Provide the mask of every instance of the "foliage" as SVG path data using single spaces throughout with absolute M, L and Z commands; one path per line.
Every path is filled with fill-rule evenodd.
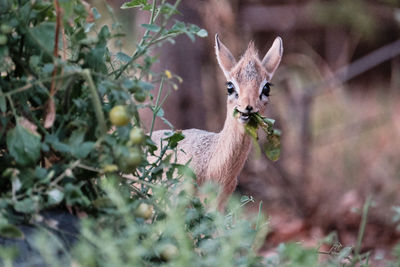
M 259 126 L 266 135 L 267 141 L 264 145 L 264 152 L 268 159 L 272 161 L 277 161 L 280 156 L 281 148 L 280 143 L 281 131 L 277 129 L 274 129 L 275 120 L 268 118 L 264 117 L 258 113 L 251 113 L 250 115 L 249 122 L 245 126 L 246 132 L 251 136 L 258 151 L 261 149 L 257 145 L 258 137 L 258 133 L 257 133 Z M 240 116 L 239 110 L 235 109 L 233 115 L 236 118 Z
M 202 266 L 220 262 L 237 266 L 260 265 L 263 260 L 255 253 L 265 233 L 261 215 L 253 222 L 242 217 L 240 206 L 253 199 L 246 198 L 232 206 L 227 216 L 215 211 L 213 193 L 208 191 L 208 206 L 204 205 L 194 194 L 196 188 L 192 171 L 185 165 L 176 164 L 174 157 L 177 143 L 185 137 L 181 133 L 172 131 L 165 136 L 165 143 L 158 148 L 151 138 L 155 117 L 160 117 L 172 128 L 170 124 L 163 116 L 161 91 L 177 87 L 180 78 L 167 71 L 156 73 L 151 68 L 157 59 L 150 54 L 151 49 L 184 33 L 193 41 L 196 36 L 205 37 L 208 33 L 199 27 L 176 20 L 170 27 L 171 16 L 178 13 L 179 0 L 172 4 L 162 1 L 130 1 L 121 8 L 135 7 L 150 13 L 150 23 L 141 25 L 147 30 L 131 56 L 121 51 L 113 52 L 109 45 L 110 41 L 119 39 L 123 34 L 116 20 L 111 28 L 96 22 L 100 15 L 97 10 L 79 1 L 17 1 L 1 1 L 0 11 L 1 33 L 0 58 L 1 62 L 0 99 L 1 118 L 0 123 L 0 238 L 23 240 L 36 248 L 42 260 L 52 266 L 78 264 L 82 266 L 107 266 L 169 264 Z M 78 232 L 68 232 L 43 217 L 43 211 L 65 207 L 77 214 L 85 214 Z M 139 114 L 139 109 L 152 109 L 153 121 L 149 134 L 145 135 Z M 4 264 L 11 265 L 16 251 L 3 246 L 0 252 Z M 33 240 L 17 227 L 28 224 L 34 226 L 38 233 Z M 60 236 L 65 234 L 74 238 L 73 244 L 66 244 Z M 158 92 L 154 87 L 159 83 Z
M 165 73 L 154 73 L 151 68 L 156 59 L 149 54 L 150 49 L 183 33 L 192 38 L 197 35 L 204 36 L 204 31 L 196 26 L 177 21 L 171 26 L 166 26 L 172 15 L 178 13 L 176 7 L 179 1 L 172 5 L 164 1 L 158 6 L 148 4 L 144 1 L 135 1 L 143 4 L 142 9 L 151 11 L 151 22 L 142 26 L 147 30 L 132 56 L 119 51 L 115 53 L 110 50 L 108 42 L 123 36 L 116 21 L 113 25 L 114 33 L 107 25 L 101 26 L 94 21 L 101 16 L 95 9 L 84 5 L 81 1 L 59 1 L 59 9 L 57 2 L 39 1 L 1 1 L 1 15 L 2 35 L 7 40 L 0 46 L 1 72 L 0 91 L 1 125 L 0 140 L 1 206 L 29 215 L 63 202 L 84 209 L 91 209 L 93 201 L 102 196 L 96 185 L 96 180 L 116 166 L 115 172 L 120 174 L 133 172 L 138 179 L 153 183 L 161 178 L 163 169 L 169 171 L 168 179 L 172 179 L 173 170 L 180 166 L 168 163 L 171 158 L 165 156 L 172 146 L 164 147 L 157 163 L 148 163 L 147 158 L 154 156 L 155 146 L 147 135 L 145 143 L 129 144 L 129 131 L 135 127 L 142 128 L 138 110 L 144 108 L 158 110 L 155 116 L 164 116 L 158 98 L 155 104 L 151 103 L 154 84 L 161 83 L 159 91 L 176 83 L 174 77 L 166 78 Z M 130 169 L 127 160 L 133 153 L 140 154 L 135 167 Z M 181 135 L 177 133 L 170 136 L 169 141 L 173 145 Z M 140 192 L 144 195 L 148 194 L 149 186 L 142 186 Z M 113 131 L 112 124 L 119 126 Z M 150 101 L 142 103 L 147 97 Z M 129 187 L 131 182 L 126 182 Z
M 160 197 L 161 201 L 151 205 L 155 208 L 150 218 L 143 218 L 142 214 L 137 213 L 139 203 L 151 203 L 149 199 L 138 201 L 140 202 L 129 201 L 121 195 L 116 182 L 111 179 L 102 180 L 101 187 L 106 193 L 110 201 L 101 208 L 103 214 L 96 220 L 86 220 L 82 221 L 81 241 L 76 244 L 70 253 L 65 253 L 62 260 L 79 262 L 83 266 L 149 266 L 165 264 L 172 266 L 211 266 L 215 265 L 244 266 L 261 266 L 262 262 L 260 257 L 256 255 L 252 245 L 255 239 L 261 237 L 251 225 L 253 222 L 240 218 L 240 209 L 235 205 L 236 210 L 227 216 L 215 211 L 207 211 L 199 199 L 194 197 L 187 193 L 191 183 L 185 184 L 185 190 L 177 188 L 173 190 L 176 196 L 172 202 L 165 202 L 166 198 Z M 47 247 L 45 243 L 50 238 L 45 238 L 49 233 L 41 233 L 42 238 L 34 244 L 42 255 L 45 255 Z M 155 188 L 154 196 L 164 196 L 167 192 L 162 188 Z M 209 187 L 211 193 L 214 187 Z M 52 264 L 52 258 L 47 263 Z

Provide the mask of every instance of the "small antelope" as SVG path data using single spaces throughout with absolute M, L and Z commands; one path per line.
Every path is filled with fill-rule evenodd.
M 251 113 L 264 111 L 269 100 L 270 88 L 270 82 L 281 60 L 283 50 L 281 37 L 277 37 L 271 47 L 262 60 L 258 58 L 258 53 L 251 41 L 241 59 L 237 62 L 229 50 L 219 39 L 218 33 L 215 37 L 215 49 L 218 62 L 226 78 L 227 102 L 227 109 L 226 118 L 223 129 L 218 133 L 209 132 L 197 129 L 190 129 L 181 131 L 186 138 L 178 144 L 178 162 L 183 164 L 191 159 L 191 165 L 197 177 L 197 183 L 200 185 L 209 180 L 216 182 L 222 187 L 218 195 L 218 204 L 220 211 L 224 208 L 226 201 L 236 188 L 238 175 L 242 169 L 247 158 L 251 147 L 251 138 L 245 131 L 244 125 L 249 121 Z M 167 130 L 153 132 L 152 139 L 158 144 Z M 235 107 L 239 112 L 239 117 L 234 119 L 233 114 Z

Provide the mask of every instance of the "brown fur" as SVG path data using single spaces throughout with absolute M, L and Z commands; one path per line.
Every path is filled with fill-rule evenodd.
M 243 112 L 247 106 L 253 107 L 253 112 L 263 112 L 269 99 L 260 100 L 259 89 L 264 80 L 269 81 L 280 61 L 282 53 L 282 48 L 281 39 L 277 38 L 267 55 L 269 55 L 269 60 L 276 62 L 271 65 L 269 61 L 261 62 L 259 58 L 253 42 L 250 43 L 242 58 L 237 62 L 227 48 L 219 40 L 218 36 L 216 36 L 216 53 L 218 62 L 228 81 L 232 81 L 237 86 L 238 98 L 228 97 L 227 104 L 227 113 L 225 122 L 222 131 L 218 133 L 214 133 L 196 129 L 184 130 L 185 139 L 180 142 L 178 146 L 178 162 L 184 164 L 191 159 L 191 166 L 196 174 L 198 183 L 200 185 L 209 180 L 214 181 L 221 185 L 221 191 L 219 194 L 219 209 L 223 208 L 228 198 L 236 188 L 237 182 L 237 178 L 244 165 L 249 153 L 251 145 L 251 139 L 245 132 L 243 122 L 233 117 L 233 111 L 236 107 L 239 111 Z M 152 138 L 156 143 L 160 142 L 166 130 L 153 132 Z M 265 69 L 265 64 L 269 64 L 269 70 Z

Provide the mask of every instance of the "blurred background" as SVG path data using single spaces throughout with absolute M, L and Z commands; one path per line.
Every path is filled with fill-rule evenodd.
M 306 245 L 316 245 L 319 239 L 333 232 L 337 241 L 344 246 L 355 246 L 361 217 L 361 210 L 367 197 L 371 196 L 374 201 L 369 213 L 363 245 L 364 251 L 371 250 L 375 257 L 390 257 L 389 249 L 400 241 L 400 201 L 400 56 L 400 0 L 346 0 L 330 1 L 308 0 L 207 0 L 185 1 L 180 4 L 180 19 L 206 29 L 210 35 L 206 38 L 199 38 L 194 42 L 185 36 L 178 37 L 175 44 L 167 44 L 153 53 L 159 56 L 158 68 L 170 70 L 184 79 L 177 91 L 173 91 L 164 105 L 166 117 L 177 129 L 197 128 L 212 131 L 221 131 L 226 115 L 226 97 L 225 80 L 215 58 L 214 47 L 214 34 L 219 33 L 221 39 L 238 59 L 250 40 L 254 40 L 262 57 L 267 51 L 277 35 L 283 38 L 284 54 L 282 62 L 272 81 L 271 99 L 265 115 L 276 120 L 276 127 L 282 129 L 282 155 L 278 162 L 272 163 L 265 156 L 252 153 L 239 178 L 238 194 L 252 195 L 256 201 L 250 208 L 256 213 L 259 201 L 263 201 L 263 208 L 270 219 L 270 230 L 264 248 L 265 252 L 282 242 L 301 241 Z M 136 38 L 141 36 L 140 24 L 148 22 L 147 14 L 118 9 L 124 1 L 108 1 L 114 8 L 127 36 L 124 48 L 128 54 L 132 53 Z M 169 128 L 164 123 L 157 122 L 156 129 Z M 105 9 L 104 3 L 91 2 L 99 9 Z

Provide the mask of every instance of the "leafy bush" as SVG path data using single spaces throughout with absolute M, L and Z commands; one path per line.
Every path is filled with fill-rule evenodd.
M 152 184 L 162 176 L 163 170 L 169 170 L 167 178 L 172 178 L 173 170 L 181 166 L 168 163 L 170 158 L 164 156 L 167 150 L 173 149 L 177 141 L 183 137 L 178 133 L 171 133 L 169 146 L 164 148 L 158 162 L 150 164 L 147 159 L 157 149 L 148 136 L 143 136 L 138 110 L 142 108 L 151 108 L 156 116 L 163 117 L 160 98 L 153 104 L 145 99 L 153 100 L 152 92 L 154 84 L 161 83 L 160 89 L 174 83 L 174 79 L 168 79 L 164 73 L 155 73 L 150 69 L 155 59 L 149 53 L 149 48 L 170 40 L 175 36 L 184 33 L 192 37 L 196 35 L 205 36 L 204 30 L 178 21 L 171 27 L 166 26 L 171 16 L 178 12 L 175 6 L 163 2 L 160 6 L 150 6 L 144 1 L 134 1 L 123 6 L 132 6 L 137 2 L 145 10 L 151 9 L 152 17 L 150 24 L 143 25 L 147 30 L 132 57 L 120 52 L 112 53 L 107 43 L 122 36 L 117 22 L 113 23 L 114 33 L 106 24 L 98 29 L 94 19 L 100 16 L 94 8 L 90 9 L 79 1 L 59 1 L 59 13 L 51 1 L 3 1 L 1 8 L 2 37 L 5 41 L 0 48 L 1 61 L 6 63 L 1 66 L 1 82 L 0 107 L 3 115 L 1 119 L 1 172 L 4 178 L 1 182 L 1 205 L 15 211 L 29 215 L 61 203 L 84 209 L 93 209 L 92 202 L 103 195 L 98 189 L 96 180 L 108 173 L 120 174 L 133 172 L 138 179 Z M 143 185 L 139 192 L 144 196 L 148 193 L 149 186 Z M 130 130 L 136 133 L 136 137 L 130 137 Z M 157 20 L 160 25 L 152 23 Z M 117 125 L 114 131 L 112 124 Z
M 101 14 L 80 1 L 16 1 L 1 1 L 0 65 L 0 109 L 2 113 L 0 133 L 0 207 L 0 237 L 27 240 L 40 254 L 41 259 L 51 265 L 68 265 L 74 263 L 84 266 L 97 266 L 148 265 L 166 263 L 196 266 L 206 266 L 218 263 L 238 266 L 259 265 L 263 260 L 254 252 L 262 243 L 261 216 L 254 222 L 242 218 L 239 206 L 253 199 L 245 198 L 233 205 L 229 214 L 225 216 L 205 206 L 193 193 L 197 190 L 192 172 L 187 166 L 178 164 L 173 156 L 178 142 L 184 138 L 180 132 L 172 132 L 164 138 L 169 144 L 160 148 L 160 154 L 155 154 L 157 148 L 150 138 L 155 117 L 160 117 L 172 127 L 163 116 L 161 91 L 176 86 L 180 78 L 167 71 L 157 73 L 152 70 L 152 64 L 157 60 L 149 53 L 152 48 L 183 34 L 194 40 L 195 36 L 205 37 L 208 32 L 196 26 L 179 21 L 168 27 L 171 16 L 178 13 L 179 0 L 172 5 L 164 1 L 148 3 L 136 0 L 124 4 L 122 8 L 136 7 L 151 14 L 149 23 L 141 25 L 147 30 L 131 57 L 121 51 L 121 25 L 114 20 L 111 31 L 107 25 L 101 26 L 96 23 Z M 64 206 L 76 214 L 84 214 L 79 231 L 68 232 L 46 218 L 43 211 Z M 138 111 L 146 107 L 153 111 L 153 121 L 149 134 L 145 136 Z M 18 229 L 19 225 L 34 225 L 38 233 L 33 239 Z M 11 264 L 15 250 L 3 247 L 0 254 L 6 264 Z M 112 52 L 109 42 L 116 39 L 118 53 Z M 73 243 L 63 242 L 63 235 L 72 237 Z M 209 191 L 208 203 L 212 206 L 213 200 Z

